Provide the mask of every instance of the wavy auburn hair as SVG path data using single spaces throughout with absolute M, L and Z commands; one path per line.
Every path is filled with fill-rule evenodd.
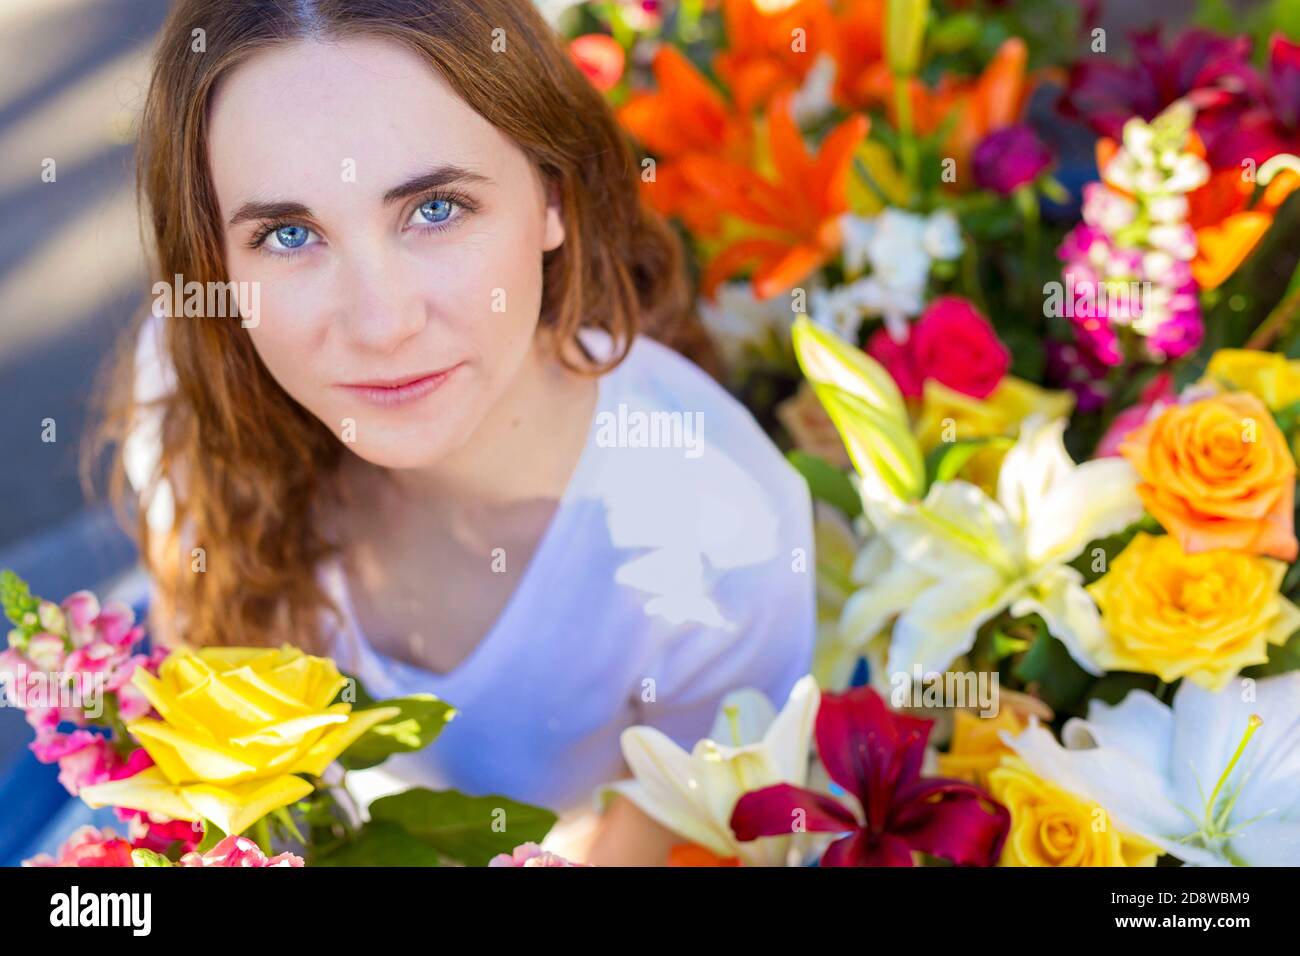
M 291 40 L 369 35 L 395 40 L 422 55 L 471 107 L 511 138 L 560 193 L 566 229 L 564 244 L 544 256 L 540 323 L 563 342 L 584 326 L 604 327 L 621 346 L 606 364 L 588 363 L 579 370 L 599 375 L 621 362 L 634 333 L 645 332 L 711 366 L 707 341 L 693 313 L 680 245 L 666 224 L 639 201 L 636 155 L 601 94 L 591 86 L 529 0 L 179 0 L 161 32 L 139 137 L 137 186 L 153 246 L 156 275 L 163 281 L 227 282 L 218 208 L 207 165 L 207 115 L 212 92 L 222 77 L 253 53 Z M 313 520 L 323 501 L 336 497 L 340 440 L 277 385 L 261 362 L 240 322 L 216 318 L 163 319 L 162 354 L 175 371 L 175 388 L 146 410 L 161 417 L 161 456 L 151 484 L 136 502 L 124 482 L 123 442 L 146 408 L 135 400 L 132 349 L 124 347 L 110 382 L 103 439 L 117 446 L 112 494 L 134 517 L 142 555 L 156 584 L 155 623 L 166 622 L 162 637 L 196 646 L 296 644 L 316 653 L 325 650 L 320 613 L 331 605 L 317 581 L 316 568 L 334 549 Z M 165 481 L 175 501 L 170 530 L 150 529 L 142 506 Z M 202 574 L 191 566 L 191 547 L 205 549 Z

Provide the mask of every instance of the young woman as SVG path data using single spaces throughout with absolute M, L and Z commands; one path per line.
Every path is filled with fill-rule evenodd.
M 662 343 L 691 342 L 687 289 L 674 237 L 637 199 L 638 164 L 609 111 L 528 0 L 181 0 L 163 31 L 141 131 L 141 179 L 163 282 L 231 283 L 253 290 L 240 317 L 153 316 L 138 335 L 119 410 L 125 470 L 140 499 L 142 547 L 156 586 L 154 633 L 195 645 L 292 643 L 333 657 L 376 696 L 432 691 L 461 711 L 434 746 L 397 764 L 410 781 L 534 801 L 571 816 L 591 806 L 594 787 L 624 774 L 618 735 L 634 723 L 656 726 L 687 748 L 707 733 L 723 695 L 756 686 L 779 704 L 809 666 L 815 615 L 810 506 L 805 487 L 745 411 L 695 365 Z M 608 809 L 583 855 L 597 862 L 658 862 L 673 839 L 627 803 Z

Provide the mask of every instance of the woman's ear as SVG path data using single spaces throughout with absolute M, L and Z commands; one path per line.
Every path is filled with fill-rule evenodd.
M 565 236 L 564 210 L 558 181 L 546 176 L 547 199 L 546 216 L 544 227 L 543 250 L 548 252 L 559 247 L 563 243 Z

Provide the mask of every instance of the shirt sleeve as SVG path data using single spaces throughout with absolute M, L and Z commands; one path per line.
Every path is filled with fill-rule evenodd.
M 174 503 L 170 483 L 157 474 L 162 452 L 162 411 L 159 402 L 175 389 L 175 377 L 164 348 L 162 318 L 150 314 L 141 325 L 135 348 L 133 395 L 135 406 L 131 428 L 125 438 L 122 454 L 127 480 L 139 499 L 150 529 L 157 532 L 166 532 L 173 524 Z
M 763 693 L 779 712 L 795 682 L 810 671 L 816 630 L 816 589 L 811 507 L 806 488 L 799 477 L 781 525 L 781 543 L 773 557 L 764 563 L 734 569 L 721 575 L 712 594 L 731 624 L 727 629 L 694 624 L 672 632 L 647 676 L 654 679 L 654 700 L 638 699 L 639 723 L 657 728 L 687 750 L 710 733 L 723 697 L 734 691 L 753 687 Z

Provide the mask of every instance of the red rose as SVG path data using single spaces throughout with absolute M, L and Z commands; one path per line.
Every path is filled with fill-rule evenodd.
M 896 343 L 883 328 L 873 334 L 867 345 L 868 352 L 890 371 L 903 394 L 909 397 L 920 397 L 924 380 L 932 378 L 957 391 L 975 398 L 984 398 L 993 392 L 1007 372 L 1010 364 L 1010 353 L 998 338 L 992 326 L 970 302 L 958 296 L 944 296 L 933 301 L 912 329 L 906 343 Z

